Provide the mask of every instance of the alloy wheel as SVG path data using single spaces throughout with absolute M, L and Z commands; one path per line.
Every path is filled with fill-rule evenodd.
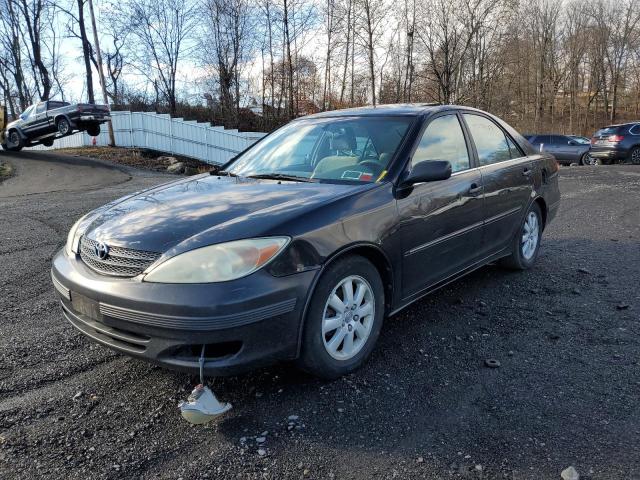
M 539 224 L 538 217 L 535 212 L 531 211 L 528 214 L 523 227 L 523 232 L 521 240 L 521 249 L 523 257 L 527 260 L 530 260 L 534 255 L 538 246 L 539 234 Z
M 322 336 L 325 349 L 330 356 L 338 360 L 348 360 L 357 355 L 367 342 L 375 319 L 375 299 L 372 287 L 365 279 L 359 276 L 352 275 L 345 278 L 338 283 L 329 295 L 324 308 L 322 323 Z
M 631 163 L 636 165 L 640 165 L 640 148 L 636 148 L 632 151 L 631 156 Z
M 9 135 L 9 144 L 13 147 L 15 147 L 19 145 L 20 141 L 19 135 L 16 131 L 12 131 Z

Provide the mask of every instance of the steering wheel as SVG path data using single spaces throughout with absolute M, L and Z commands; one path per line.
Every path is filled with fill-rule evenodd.
M 368 167 L 374 170 L 374 176 L 375 176 L 379 175 L 382 171 L 383 169 L 379 162 L 375 160 L 364 160 L 360 162 L 359 161 L 358 166 Z

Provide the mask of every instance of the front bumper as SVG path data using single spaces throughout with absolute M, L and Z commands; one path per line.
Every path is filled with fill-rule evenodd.
M 274 362 L 292 359 L 297 356 L 304 306 L 318 269 L 283 277 L 274 277 L 263 269 L 240 280 L 215 284 L 168 284 L 146 283 L 136 279 L 112 277 L 98 274 L 87 267 L 79 258 L 69 258 L 62 249 L 53 259 L 51 276 L 66 320 L 94 341 L 126 354 L 158 363 L 170 368 L 186 371 L 197 371 L 202 345 L 205 345 L 205 372 L 209 375 L 231 375 Z

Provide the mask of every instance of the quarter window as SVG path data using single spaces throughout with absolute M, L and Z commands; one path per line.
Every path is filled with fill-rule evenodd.
M 474 141 L 478 155 L 480 165 L 487 165 L 511 159 L 511 153 L 504 133 L 494 122 L 484 117 L 473 114 L 463 114 Z
M 452 168 L 452 173 L 470 168 L 470 161 L 464 135 L 458 119 L 456 115 L 444 115 L 431 121 L 424 132 L 413 158 L 412 163 L 414 165 L 423 161 L 440 160 L 450 161 Z
M 523 157 L 524 156 L 521 150 L 520 149 L 511 138 L 507 135 L 506 138 L 508 143 L 511 156 L 512 159 L 519 158 Z

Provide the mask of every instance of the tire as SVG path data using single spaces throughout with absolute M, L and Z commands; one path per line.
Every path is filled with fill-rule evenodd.
M 24 142 L 22 138 L 17 130 L 12 130 L 8 132 L 6 140 L 6 150 L 14 152 L 19 152 L 24 146 Z
M 322 275 L 316 286 L 306 315 L 302 340 L 302 347 L 298 365 L 302 369 L 312 374 L 325 379 L 335 379 L 355 371 L 363 365 L 373 350 L 380 333 L 383 321 L 385 306 L 384 286 L 376 267 L 361 256 L 350 256 L 333 262 Z M 356 296 L 350 309 L 345 309 L 341 316 L 338 309 L 343 305 L 349 284 L 354 296 L 362 289 L 361 294 L 360 309 L 352 308 L 358 301 Z M 367 315 L 363 313 L 371 310 Z
M 516 270 L 523 270 L 530 269 L 535 263 L 538 256 L 543 227 L 543 221 L 541 211 L 536 201 L 530 207 L 521 223 L 513 242 L 511 255 L 501 260 L 501 264 L 505 267 Z M 530 229 L 534 227 L 535 222 L 535 230 L 533 234 Z
M 70 123 L 68 119 L 64 117 L 61 117 L 57 120 L 56 125 L 59 135 L 64 136 L 69 135 L 72 131 Z
M 54 142 L 54 140 L 45 140 L 47 141 L 43 141 L 42 144 L 47 147 L 49 147 L 53 146 Z
M 89 125 L 86 129 L 86 131 L 89 136 L 96 137 L 100 134 L 100 126 L 101 125 L 98 124 L 94 125 Z
M 630 163 L 636 165 L 640 165 L 640 146 L 635 146 L 637 147 L 632 148 L 629 154 L 629 159 Z
M 594 165 L 598 165 L 598 161 L 592 157 L 590 157 L 588 152 L 582 155 L 580 159 L 580 165 L 587 166 Z

